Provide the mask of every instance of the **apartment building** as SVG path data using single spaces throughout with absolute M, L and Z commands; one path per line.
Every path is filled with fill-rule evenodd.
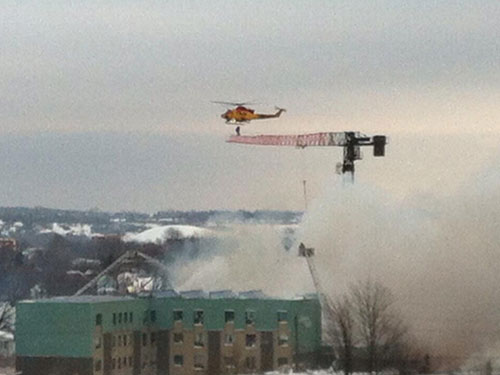
M 16 369 L 26 375 L 164 375 L 206 375 L 255 373 L 290 367 L 297 361 L 304 363 L 314 363 L 321 344 L 321 312 L 318 298 L 282 299 L 273 299 L 250 293 L 235 294 L 230 292 L 206 294 L 202 292 L 178 293 L 171 291 L 142 297 L 93 296 L 61 297 L 18 303 L 16 329 Z

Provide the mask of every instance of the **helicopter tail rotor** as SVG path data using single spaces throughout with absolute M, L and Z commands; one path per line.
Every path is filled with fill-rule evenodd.
M 275 108 L 277 111 L 276 116 L 278 117 L 284 112 L 286 112 L 286 109 L 284 108 L 282 108 L 275 106 Z

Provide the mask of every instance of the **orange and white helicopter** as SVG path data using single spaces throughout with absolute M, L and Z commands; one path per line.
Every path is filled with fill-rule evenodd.
M 239 126 L 254 120 L 276 118 L 280 117 L 281 114 L 287 110 L 282 108 L 276 107 L 277 112 L 273 114 L 269 114 L 255 113 L 255 110 L 245 106 L 253 103 L 244 103 L 216 101 L 211 101 L 214 103 L 233 106 L 225 112 L 220 116 L 225 119 L 227 124 L 237 124 L 236 132 L 239 136 Z

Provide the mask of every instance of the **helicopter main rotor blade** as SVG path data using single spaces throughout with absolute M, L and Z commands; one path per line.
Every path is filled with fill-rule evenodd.
M 226 105 L 239 106 L 249 105 L 256 104 L 254 101 L 248 102 L 235 102 L 217 101 L 210 101 L 213 103 Z

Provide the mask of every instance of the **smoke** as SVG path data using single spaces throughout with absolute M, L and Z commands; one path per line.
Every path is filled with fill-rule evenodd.
M 311 202 L 297 230 L 297 243 L 303 242 L 316 250 L 315 260 L 323 288 L 334 297 L 346 291 L 351 283 L 369 278 L 380 281 L 393 292 L 398 307 L 420 345 L 428 349 L 434 358 L 439 357 L 442 366 L 462 364 L 475 352 L 475 358 L 484 358 L 497 348 L 500 334 L 500 235 L 500 177 L 493 168 L 470 180 L 460 189 L 453 189 L 453 196 L 426 194 L 401 198 L 373 186 L 356 182 L 354 185 L 343 182 L 340 177 L 331 177 L 325 184 L 324 192 Z M 260 289 L 271 295 L 289 297 L 314 290 L 305 259 L 297 257 L 297 246 L 285 252 L 282 242 L 282 234 L 275 225 L 235 225 L 220 237 L 217 243 L 196 259 L 182 259 L 172 266 L 174 285 L 179 289 L 202 289 L 206 290 L 227 289 L 239 290 Z
M 350 283 L 369 278 L 380 281 L 394 293 L 399 308 L 419 342 L 432 350 L 431 354 L 438 355 L 443 363 L 463 363 L 471 353 L 486 350 L 496 343 L 500 334 L 500 288 L 500 188 L 499 177 L 491 174 L 479 178 L 451 197 L 440 198 L 423 196 L 400 200 L 370 186 L 343 184 L 340 180 L 330 181 L 327 193 L 312 203 L 301 224 L 299 239 L 316 249 L 315 259 L 324 289 L 334 297 L 345 291 Z
M 170 268 L 173 285 L 180 290 L 198 289 L 211 290 L 231 289 L 235 291 L 242 291 L 258 289 L 271 296 L 286 297 L 290 298 L 296 295 L 315 291 L 307 270 L 307 266 L 303 259 L 297 257 L 296 248 L 286 251 L 283 244 L 284 226 L 257 224 L 233 224 L 219 235 L 218 239 L 212 246 L 204 248 L 202 254 L 195 258 L 185 257 L 177 260 Z

